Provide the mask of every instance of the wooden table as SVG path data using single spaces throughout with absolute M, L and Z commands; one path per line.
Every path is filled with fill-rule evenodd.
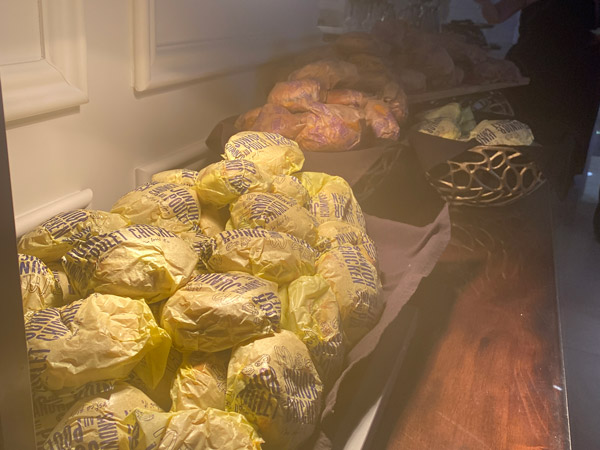
M 453 237 L 449 246 L 431 275 L 425 280 L 409 303 L 419 309 L 419 324 L 378 428 L 373 449 L 431 450 L 534 449 L 570 449 L 565 381 L 554 271 L 549 188 L 544 187 L 513 205 L 497 208 L 452 208 Z

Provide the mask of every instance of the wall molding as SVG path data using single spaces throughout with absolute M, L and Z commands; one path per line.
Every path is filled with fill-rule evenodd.
M 7 122 L 74 107 L 88 102 L 86 45 L 83 8 L 83 0 L 41 0 L 40 4 L 42 52 L 43 56 L 41 60 L 0 66 L 0 74 L 2 82 L 5 116 Z
M 133 86 L 136 91 L 141 92 L 239 71 L 258 66 L 274 59 L 303 49 L 321 42 L 321 35 L 316 25 L 314 32 L 300 37 L 291 37 L 284 32 L 275 33 L 264 31 L 249 35 L 237 35 L 232 31 L 233 35 L 225 38 L 198 40 L 166 45 L 161 45 L 156 42 L 156 13 L 155 0 L 133 0 L 133 15 L 134 63 Z
M 91 188 L 86 188 L 80 191 L 74 192 L 15 217 L 15 230 L 17 238 L 32 230 L 43 222 L 62 212 L 69 211 L 76 209 L 85 209 L 90 205 L 93 199 L 93 192 Z
M 136 188 L 151 181 L 152 176 L 157 173 L 168 170 L 184 168 L 194 170 L 199 170 L 206 166 L 215 157 L 207 147 L 204 141 L 197 141 L 166 155 L 159 159 L 135 168 L 135 176 Z

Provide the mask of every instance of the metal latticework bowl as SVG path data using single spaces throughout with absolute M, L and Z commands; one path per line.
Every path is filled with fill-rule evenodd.
M 532 192 L 542 185 L 545 179 L 536 164 L 528 159 L 517 148 L 494 146 L 479 146 L 467 150 L 457 157 L 433 168 L 427 173 L 428 180 L 448 203 L 459 205 L 466 205 L 483 207 L 505 205 L 511 203 Z

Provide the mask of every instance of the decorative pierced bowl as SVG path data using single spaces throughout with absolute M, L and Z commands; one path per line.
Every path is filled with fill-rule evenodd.
M 481 207 L 507 205 L 534 191 L 544 183 L 545 179 L 536 164 L 524 156 L 517 148 L 496 146 L 478 146 L 469 149 L 453 159 L 432 168 L 427 174 L 428 179 L 447 203 L 459 205 L 467 205 Z

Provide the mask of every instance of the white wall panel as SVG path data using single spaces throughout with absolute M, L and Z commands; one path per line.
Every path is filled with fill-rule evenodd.
M 121 0 L 82 0 L 87 46 L 87 62 L 89 103 L 83 106 L 11 123 L 8 132 L 8 141 L 15 214 L 20 215 L 66 195 L 89 188 L 94 191 L 93 208 L 108 209 L 124 193 L 135 187 L 134 169 L 155 162 L 183 149 L 199 148 L 217 121 L 263 103 L 268 89 L 270 74 L 267 67 L 251 67 L 238 72 L 140 94 L 132 88 L 131 75 L 133 65 L 132 22 L 134 17 L 131 3 Z M 315 24 L 303 24 L 305 35 L 314 33 Z M 306 14 L 313 9 L 311 1 L 305 0 Z M 173 0 L 171 7 L 179 3 Z
M 316 0 L 174 0 L 133 0 L 135 73 L 134 86 L 137 91 L 144 91 L 231 72 L 258 65 L 279 56 L 304 48 L 317 42 L 319 37 L 317 25 L 318 9 Z
M 37 0 L 2 0 L 0 3 L 0 65 L 11 64 L 36 60 L 42 58 L 42 52 L 40 38 L 40 21 Z
M 83 0 L 42 0 L 33 7 L 15 16 L 1 16 L 0 27 L 6 22 L 13 21 L 10 28 L 5 29 L 3 33 L 12 34 L 8 41 L 21 42 L 31 40 L 31 34 L 37 30 L 37 53 L 31 54 L 31 46 L 35 47 L 35 43 L 31 42 L 26 46 L 14 44 L 11 49 L 13 63 L 0 65 L 0 74 L 3 88 L 5 117 L 8 122 L 69 108 L 75 107 L 87 102 L 87 80 L 86 75 L 85 32 L 83 22 Z M 21 27 L 24 32 L 14 32 L 9 29 Z M 10 3 L 14 0 L 5 0 Z

